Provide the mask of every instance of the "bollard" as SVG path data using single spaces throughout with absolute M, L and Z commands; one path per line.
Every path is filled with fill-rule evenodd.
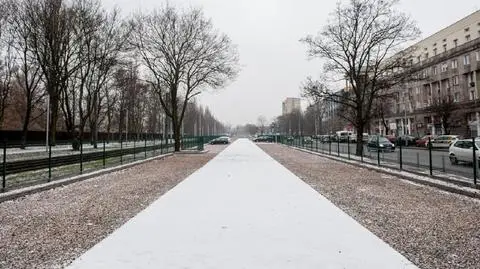
M 103 168 L 107 167 L 106 166 L 106 157 L 105 144 L 106 140 L 105 142 L 105 137 L 103 140 Z
M 429 168 L 430 176 L 433 176 L 432 158 L 432 146 L 431 139 L 429 136 L 428 143 L 429 159 Z
M 478 161 L 476 157 L 476 152 L 475 137 L 472 137 L 472 142 L 473 148 L 472 146 L 473 158 L 473 165 L 474 181 L 474 185 L 478 184 L 477 183 L 477 169 Z
M 2 176 L 2 192 L 5 192 L 6 186 L 6 152 L 7 145 L 6 140 L 4 140 L 3 145 L 3 156 L 2 169 L 3 167 Z
M 416 155 L 417 164 L 417 168 L 421 167 L 420 166 L 420 161 L 419 152 L 417 152 Z

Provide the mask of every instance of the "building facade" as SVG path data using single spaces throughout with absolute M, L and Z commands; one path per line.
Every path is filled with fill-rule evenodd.
M 301 100 L 300 98 L 288 97 L 290 98 L 286 98 L 286 100 L 282 102 L 282 115 L 284 115 L 284 116 L 292 113 L 296 111 L 301 111 Z
M 480 122 L 479 118 L 480 106 L 479 92 L 480 74 L 480 10 L 479 10 L 423 40 L 414 45 L 415 50 L 412 65 L 416 70 L 420 70 L 410 82 L 395 87 L 392 91 L 394 97 L 391 101 L 390 110 L 385 119 L 377 119 L 372 125 L 371 132 L 385 134 L 394 134 L 398 135 L 407 134 L 418 136 L 429 134 L 439 135 L 448 133 L 461 135 L 465 137 L 480 135 Z

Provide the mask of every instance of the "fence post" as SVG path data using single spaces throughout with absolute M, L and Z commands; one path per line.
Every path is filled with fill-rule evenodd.
M 145 141 L 144 145 L 145 159 L 147 159 L 147 136 L 145 133 L 144 137 L 144 141 L 145 139 L 144 143 Z
M 103 143 L 103 168 L 107 167 L 106 166 L 106 153 L 105 146 L 106 140 L 105 142 L 105 138 L 104 136 Z
M 120 159 L 122 165 L 123 163 L 123 137 L 121 134 L 120 139 Z
M 136 138 L 134 135 L 133 144 L 133 159 L 135 162 L 136 156 Z
M 157 155 L 156 154 L 155 139 L 155 134 L 156 133 L 152 134 L 153 142 L 153 156 Z
M 338 139 L 337 142 L 337 155 L 340 156 L 340 139 Z
M 417 166 L 419 169 L 420 165 L 420 161 L 419 152 L 416 153 Z
M 52 174 L 51 175 L 52 165 L 51 160 L 52 150 L 52 146 L 50 141 L 48 146 L 49 148 L 48 168 L 48 182 L 52 181 L 51 180 Z
M 348 158 L 350 161 L 350 139 L 348 135 L 347 137 L 347 150 Z
M 429 158 L 429 168 L 430 176 L 434 175 L 433 174 L 432 159 L 432 146 L 431 139 L 429 136 L 428 142 Z
M 377 151 L 377 163 L 379 167 L 381 165 L 380 160 L 380 148 L 379 139 L 379 135 L 377 135 L 376 147 Z
M 364 150 L 365 146 L 364 148 L 363 135 L 362 137 L 362 141 L 360 142 L 362 147 L 361 154 L 361 161 L 363 164 L 364 160 Z
M 5 139 L 3 142 L 3 161 L 2 165 L 3 169 L 2 174 L 2 192 L 5 192 L 6 186 L 6 152 L 7 144 Z
M 402 141 L 400 137 L 399 140 L 399 156 L 400 170 L 403 170 L 402 151 Z
M 315 140 L 316 142 L 316 152 L 320 152 L 318 150 L 318 137 L 317 135 Z
M 160 147 L 161 155 L 163 155 L 163 137 L 160 137 Z
M 80 140 L 80 172 L 82 175 L 83 171 L 83 142 L 81 138 Z
M 333 155 L 331 153 L 331 142 L 332 142 L 330 137 L 329 139 L 329 155 Z
M 475 137 L 472 137 L 473 149 L 472 147 L 473 155 L 473 163 L 474 181 L 474 185 L 478 184 L 477 183 L 477 169 L 478 161 L 476 157 L 476 152 Z

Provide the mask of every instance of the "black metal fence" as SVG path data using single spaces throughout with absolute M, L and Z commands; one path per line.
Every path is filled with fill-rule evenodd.
M 359 143 L 362 150 L 362 154 L 357 155 L 357 143 L 351 143 L 349 137 L 346 142 L 334 141 L 329 139 L 323 140 L 300 136 L 292 137 L 280 136 L 278 142 L 291 146 L 342 158 L 368 163 L 389 168 L 407 171 L 413 173 L 420 175 L 425 175 L 446 181 L 466 186 L 473 186 L 478 187 L 477 183 L 479 176 L 479 171 L 478 167 L 480 160 L 475 138 L 468 141 L 473 147 L 462 149 L 462 158 L 449 151 L 448 147 L 442 148 L 434 148 L 431 142 L 428 142 L 426 147 L 406 147 L 404 142 L 398 140 L 394 148 L 382 148 L 379 146 L 373 146 L 364 141 Z
M 71 145 L 40 147 L 26 150 L 11 148 L 5 140 L 2 144 L 2 165 L 0 168 L 0 174 L 2 177 L 1 191 L 3 192 L 13 189 L 63 178 L 74 175 L 123 164 L 129 162 L 153 157 L 169 153 L 174 151 L 174 141 L 171 139 L 157 139 L 158 135 L 150 135 L 146 134 L 142 137 L 138 136 L 128 141 L 123 140 L 111 141 L 104 139 L 95 147 L 88 142 L 80 141 L 80 149 L 77 151 L 73 151 Z M 203 150 L 204 144 L 209 142 L 218 136 L 198 136 L 196 137 L 183 137 L 181 141 L 181 148 L 184 150 Z

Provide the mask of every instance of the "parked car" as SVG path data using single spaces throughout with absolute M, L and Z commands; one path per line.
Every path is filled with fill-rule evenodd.
M 416 140 L 417 142 L 418 138 L 413 136 L 407 135 L 402 135 L 397 138 L 397 146 L 400 142 L 401 143 L 403 147 L 404 146 L 416 145 Z
M 432 135 L 426 135 L 421 138 L 416 140 L 415 144 L 417 145 L 415 146 L 422 147 L 427 147 L 428 145 L 427 146 L 430 137 L 431 141 L 432 140 L 436 137 Z
M 431 140 L 432 146 L 434 148 L 449 148 L 452 142 L 459 138 L 459 136 L 457 135 L 441 135 Z
M 376 151 L 391 152 L 395 151 L 395 145 L 389 141 L 386 137 L 380 136 L 376 136 L 376 135 L 370 137 L 367 144 L 367 150 L 370 151 Z
M 354 133 L 350 131 L 337 131 L 336 134 L 336 141 L 343 142 L 347 142 L 349 137 Z
M 274 137 L 270 136 L 261 136 L 254 138 L 253 142 L 273 142 L 275 141 Z
M 303 143 L 306 144 L 312 144 L 313 143 L 313 139 L 310 137 L 304 137 L 303 139 Z
M 387 135 L 385 136 L 391 143 L 396 144 L 397 137 L 394 135 Z
M 478 162 L 479 158 L 480 141 L 475 143 L 475 146 L 471 140 L 455 140 L 457 141 L 453 142 L 449 148 L 449 158 L 451 163 L 453 164 L 457 164 L 458 162 L 462 162 L 473 163 L 473 150 L 475 150 L 475 158 Z
M 223 137 L 219 137 L 214 139 L 209 143 L 213 145 L 214 144 L 229 144 L 230 142 L 230 138 L 226 136 L 221 136 Z

